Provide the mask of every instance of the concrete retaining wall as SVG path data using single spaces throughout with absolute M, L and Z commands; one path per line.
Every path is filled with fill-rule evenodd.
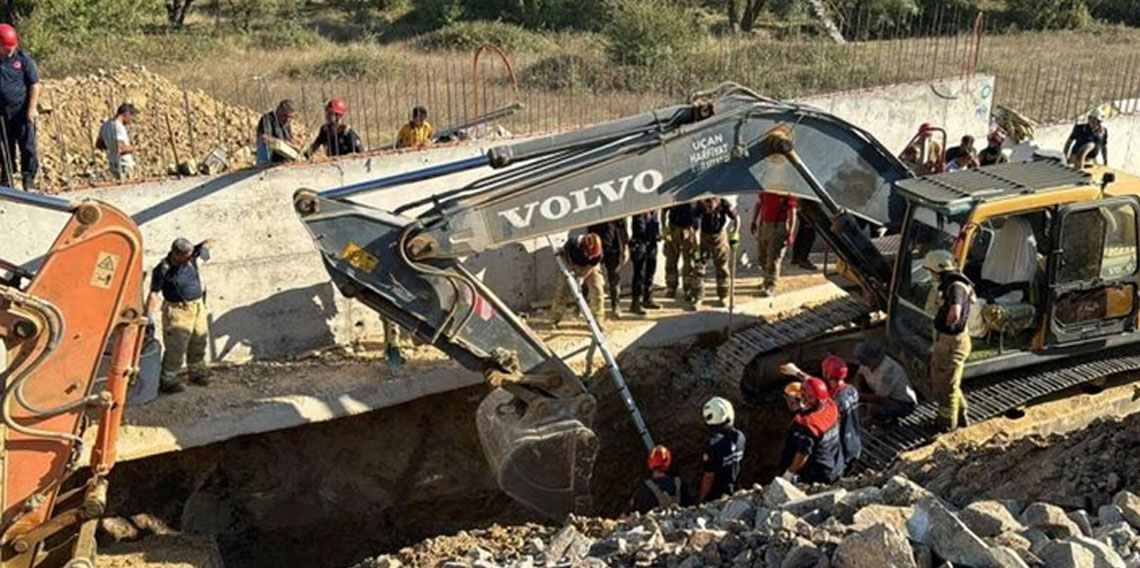
M 292 210 L 291 196 L 298 187 L 329 188 L 477 155 L 483 150 L 475 145 L 368 157 L 327 164 L 235 172 L 217 177 L 170 180 L 75 192 L 72 197 L 104 199 L 132 215 L 142 228 L 146 245 L 146 267 L 154 267 L 177 235 L 197 240 L 213 237 L 217 242 L 213 260 L 203 265 L 203 274 L 210 292 L 212 357 L 218 360 L 281 356 L 337 342 L 348 343 L 379 328 L 375 313 L 340 297 L 331 285 L 308 236 Z M 985 132 L 994 84 L 992 77 L 978 76 L 967 81 L 955 80 L 936 84 L 906 85 L 832 95 L 803 100 L 868 129 L 892 151 L 902 147 L 923 121 L 944 125 L 948 132 Z M 554 269 L 544 241 L 515 244 L 468 260 L 469 265 L 511 305 L 519 309 L 550 296 Z M 34 263 L 50 244 L 64 221 L 63 216 L 0 202 L 0 216 L 5 227 L 0 256 L 15 263 Z M 472 181 L 486 171 L 475 171 L 437 180 L 376 192 L 358 200 L 385 209 Z M 754 198 L 742 196 L 739 209 L 746 225 L 753 212 Z M 742 262 L 748 264 L 756 251 L 752 239 L 744 238 Z

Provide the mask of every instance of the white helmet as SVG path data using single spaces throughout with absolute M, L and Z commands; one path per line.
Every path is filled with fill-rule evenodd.
M 707 425 L 712 426 L 732 425 L 734 421 L 734 410 L 732 404 L 727 400 L 719 396 L 715 396 L 708 400 L 704 405 L 702 413 L 705 421 Z
M 1089 118 L 1096 120 L 1099 122 L 1103 122 L 1105 118 L 1105 112 L 1100 108 L 1096 108 L 1089 113 Z
M 928 252 L 924 258 L 924 267 L 936 273 L 940 273 L 957 269 L 956 259 L 950 252 L 945 250 L 933 250 Z

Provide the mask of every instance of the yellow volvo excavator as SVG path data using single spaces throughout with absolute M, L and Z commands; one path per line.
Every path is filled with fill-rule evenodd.
M 493 390 L 478 410 L 477 423 L 486 454 L 505 492 L 535 509 L 557 516 L 589 506 L 589 478 L 598 443 L 590 427 L 595 401 L 582 382 L 490 290 L 464 268 L 461 257 L 500 246 L 715 195 L 750 194 L 765 190 L 795 195 L 806 202 L 802 210 L 841 259 L 846 275 L 862 289 L 860 296 L 828 303 L 801 317 L 735 332 L 716 359 L 725 382 L 779 380 L 743 374 L 768 356 L 828 348 L 830 335 L 846 324 L 848 334 L 881 336 L 890 352 L 907 366 L 923 394 L 930 395 L 928 364 L 932 338 L 931 281 L 921 262 L 930 249 L 951 250 L 965 274 L 975 281 L 983 302 L 972 332 L 979 337 L 966 369 L 974 418 L 986 418 L 1066 388 L 1110 374 L 1140 368 L 1137 251 L 1140 178 L 1102 168 L 1075 170 L 1049 158 L 918 178 L 866 131 L 815 108 L 773 100 L 732 84 L 694 95 L 688 102 L 598 126 L 491 149 L 479 157 L 322 192 L 297 190 L 294 204 L 338 287 L 467 365 L 485 373 Z M 352 203 L 352 195 L 486 167 L 494 171 L 478 180 L 390 212 Z M 870 465 L 887 465 L 897 453 L 932 440 L 934 407 L 928 402 L 887 435 L 870 440 L 866 454 Z

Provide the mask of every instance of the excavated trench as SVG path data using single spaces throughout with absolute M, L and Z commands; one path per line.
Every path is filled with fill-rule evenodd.
M 337 568 L 433 536 L 498 524 L 544 520 L 499 492 L 483 457 L 474 427 L 474 412 L 486 389 L 474 386 L 351 418 L 239 438 L 213 445 L 121 464 L 112 472 L 110 515 L 126 517 L 140 512 L 154 515 L 186 533 L 215 536 L 227 565 L 253 567 L 304 566 Z M 711 376 L 711 350 L 695 345 L 628 352 L 619 359 L 656 441 L 674 448 L 678 474 L 695 484 L 702 447 L 708 432 L 700 417 L 700 405 L 712 394 L 726 396 L 739 404 L 738 421 L 751 443 L 742 477 L 745 484 L 771 479 L 788 416 L 775 406 L 761 411 L 743 405 L 739 387 Z M 632 490 L 644 474 L 644 449 L 608 377 L 601 377 L 595 389 L 600 400 L 596 429 L 602 445 L 594 475 L 595 513 L 605 515 L 621 514 Z

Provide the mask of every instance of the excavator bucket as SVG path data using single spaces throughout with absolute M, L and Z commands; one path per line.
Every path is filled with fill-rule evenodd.
M 524 404 L 520 398 L 501 388 L 492 391 L 482 402 L 477 411 L 477 427 L 486 458 L 494 469 L 497 481 L 502 490 L 516 500 L 553 518 L 561 518 L 570 513 L 586 513 L 590 507 L 589 484 L 598 447 L 597 437 L 571 410 L 572 402 L 548 400 Z

